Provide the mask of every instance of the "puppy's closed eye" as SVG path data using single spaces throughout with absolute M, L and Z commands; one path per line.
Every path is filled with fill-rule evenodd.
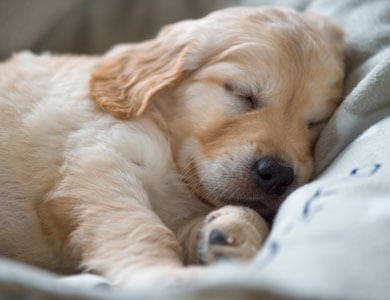
M 235 84 L 229 82 L 224 84 L 224 89 L 229 93 L 235 96 L 247 106 L 249 110 L 253 110 L 258 108 L 259 106 L 258 100 L 251 90 L 241 85 Z

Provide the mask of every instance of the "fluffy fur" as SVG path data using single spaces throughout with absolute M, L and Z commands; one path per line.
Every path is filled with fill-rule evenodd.
M 321 125 L 325 123 L 337 106 L 341 94 L 343 75 L 341 30 L 327 18 L 308 13 L 297 13 L 291 9 L 259 8 L 232 8 L 213 13 L 200 20 L 183 21 L 164 28 L 155 39 L 136 44 L 120 45 L 101 57 L 19 53 L 0 65 L 0 254 L 63 273 L 75 272 L 80 268 L 100 274 L 116 283 L 125 284 L 175 282 L 191 278 L 202 271 L 196 267 L 183 268 L 183 264 L 209 263 L 225 256 L 248 259 L 254 256 L 267 235 L 268 227 L 263 218 L 270 219 L 287 194 L 310 178 L 312 167 L 312 148 Z M 271 195 L 260 188 L 253 173 L 253 166 L 260 158 L 271 155 L 291 167 L 294 173 L 293 181 L 282 195 Z

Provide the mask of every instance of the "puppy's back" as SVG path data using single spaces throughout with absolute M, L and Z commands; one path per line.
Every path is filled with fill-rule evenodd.
M 45 246 L 45 238 L 40 229 L 40 222 L 38 204 L 49 191 L 61 175 L 60 169 L 63 162 L 69 136 L 76 129 L 98 112 L 96 104 L 88 99 L 88 82 L 90 70 L 96 62 L 96 58 L 64 56 L 54 57 L 48 54 L 37 56 L 27 51 L 13 56 L 10 60 L 0 64 L 0 235 L 1 239 L 0 248 L 0 255 L 10 256 L 27 261 L 31 261 L 40 266 L 42 261 L 52 260 L 53 253 Z

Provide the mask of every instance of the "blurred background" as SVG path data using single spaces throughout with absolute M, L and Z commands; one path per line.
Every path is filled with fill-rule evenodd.
M 293 2 L 295 8 L 305 7 L 310 0 L 291 1 L 263 0 L 0 0 L 0 59 L 3 60 L 15 52 L 26 49 L 36 52 L 49 51 L 60 53 L 75 53 L 98 54 L 105 52 L 113 45 L 118 43 L 138 41 L 154 36 L 163 25 L 187 18 L 198 18 L 213 10 L 235 5 L 286 4 Z
M 104 0 L 0 0 L 0 59 L 4 59 L 14 52 L 25 49 L 29 49 L 38 52 L 49 50 L 55 52 L 90 53 L 103 53 L 115 43 L 137 41 L 154 36 L 161 26 L 185 18 L 197 18 L 215 9 L 235 4 L 241 1 L 233 0 Z

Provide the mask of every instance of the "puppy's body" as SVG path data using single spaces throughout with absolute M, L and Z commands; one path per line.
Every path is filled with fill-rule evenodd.
M 311 170 L 311 148 L 314 141 L 307 123 L 325 121 L 335 108 L 341 91 L 342 65 L 336 29 L 322 21 L 314 26 L 292 10 L 254 9 L 229 9 L 198 21 L 183 22 L 168 28 L 154 41 L 117 48 L 104 57 L 35 55 L 25 52 L 0 65 L 0 250 L 0 254 L 62 272 L 74 272 L 80 265 L 121 283 L 158 281 L 169 277 L 181 280 L 196 271 L 181 269 L 182 262 L 195 263 L 199 254 L 204 262 L 211 262 L 220 255 L 247 258 L 254 255 L 266 236 L 267 227 L 263 219 L 251 209 L 239 206 L 218 208 L 226 204 L 243 204 L 255 207 L 261 213 L 275 210 L 286 193 L 309 178 Z M 293 170 L 295 177 L 269 186 L 258 170 L 253 180 L 253 166 L 276 155 L 278 168 Z M 297 51 L 289 53 L 292 44 L 285 38 L 284 31 L 273 24 L 292 28 L 293 40 L 307 43 L 317 35 L 324 35 L 310 45 L 295 45 Z M 228 31 L 219 43 L 208 41 L 205 25 L 210 25 L 215 32 Z M 264 63 L 264 57 L 283 66 L 275 71 L 272 63 Z M 255 27 L 267 24 L 272 38 L 266 41 L 267 30 Z M 250 109 L 242 98 L 248 94 L 253 98 Z M 240 16 L 245 19 L 242 29 L 234 23 Z M 286 49 L 269 51 L 275 44 Z M 104 112 L 96 103 L 121 119 Z M 155 105 L 148 105 L 153 98 Z
M 0 105 L 2 116 L 0 120 L 1 133 L 0 192 L 1 197 L 0 208 L 1 223 L 0 234 L 1 238 L 0 249 L 1 254 L 55 269 L 69 268 L 74 270 L 81 257 L 71 259 L 63 250 L 62 227 L 56 225 L 46 204 L 51 198 L 61 196 L 61 182 L 70 171 L 78 185 L 72 193 L 84 193 L 83 189 L 90 189 L 98 195 L 105 195 L 100 204 L 102 208 L 119 193 L 129 192 L 128 197 L 141 198 L 146 206 L 154 210 L 168 227 L 177 228 L 183 220 L 201 213 L 205 214 L 205 205 L 193 199 L 194 195 L 182 185 L 173 162 L 168 141 L 158 113 L 151 111 L 135 121 L 123 122 L 104 112 L 89 97 L 88 83 L 91 72 L 98 62 L 96 58 L 63 56 L 57 57 L 49 55 L 35 56 L 29 53 L 23 53 L 14 56 L 10 61 L 1 65 L 0 72 L 7 75 L 0 78 L 0 90 L 9 92 L 2 93 Z M 118 182 L 107 182 L 102 179 L 109 171 L 118 173 L 113 178 Z M 138 224 L 127 224 L 126 219 L 122 219 L 123 226 L 138 226 Z

